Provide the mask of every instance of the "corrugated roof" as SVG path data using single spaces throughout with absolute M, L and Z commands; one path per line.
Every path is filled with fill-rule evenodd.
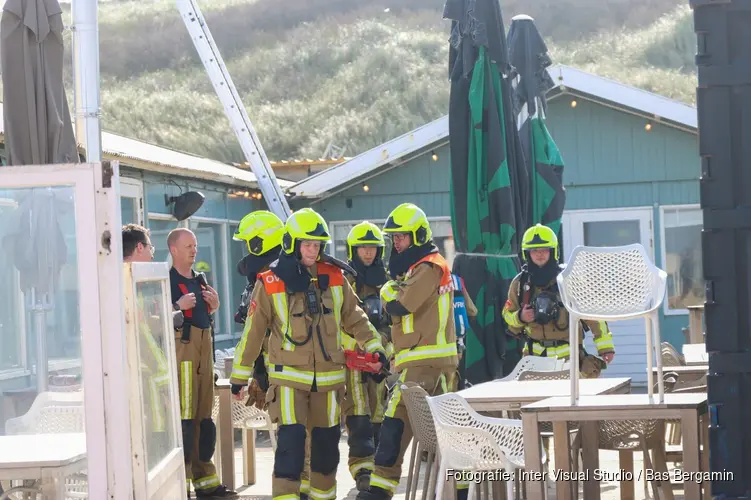
M 249 170 L 236 167 L 232 165 L 136 140 L 115 134 L 102 131 L 102 150 L 105 157 L 128 159 L 134 162 L 131 166 L 142 170 L 169 173 L 182 176 L 234 185 L 240 185 L 250 187 L 257 187 L 256 176 Z M 282 188 L 292 186 L 292 182 L 279 179 L 279 183 Z M 0 119 L 0 134 L 4 133 L 4 125 Z M 0 114 L 2 114 L 2 103 L 0 103 Z

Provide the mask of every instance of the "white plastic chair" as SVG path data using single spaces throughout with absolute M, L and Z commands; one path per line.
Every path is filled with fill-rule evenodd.
M 433 417 L 440 455 L 440 466 L 438 478 L 445 478 L 449 468 L 458 471 L 492 471 L 503 469 L 516 478 L 515 470 L 525 468 L 522 422 L 518 420 L 503 419 L 482 416 L 472 409 L 464 398 L 455 393 L 450 393 L 426 398 Z M 436 493 L 436 500 L 441 500 L 445 484 L 440 480 Z M 470 482 L 469 500 L 473 499 L 475 491 L 479 486 L 476 481 Z M 507 498 L 514 498 L 513 491 L 514 482 L 507 481 Z M 542 460 L 546 461 L 544 449 Z
M 522 357 L 510 374 L 498 380 L 503 381 L 511 381 L 518 380 L 521 374 L 526 371 L 536 371 L 540 372 L 545 371 L 557 371 L 563 369 L 566 360 L 551 357 L 531 356 L 532 355 Z
M 646 323 L 648 386 L 650 401 L 653 397 L 653 371 L 655 352 L 657 357 L 659 402 L 664 402 L 664 390 L 659 330 L 653 329 L 659 320 L 658 311 L 665 297 L 667 273 L 653 264 L 641 243 L 617 247 L 595 247 L 577 246 L 573 251 L 565 269 L 556 277 L 562 301 L 569 314 L 569 341 L 571 348 L 571 399 L 572 405 L 578 404 L 579 394 L 579 373 L 577 360 L 579 359 L 579 321 L 584 320 L 605 321 L 612 322 L 644 318 Z

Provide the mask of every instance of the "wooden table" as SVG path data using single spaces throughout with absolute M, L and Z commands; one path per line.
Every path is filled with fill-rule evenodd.
M 699 344 L 684 344 L 682 348 L 682 352 L 687 365 L 708 365 L 708 354 L 706 350 L 706 343 L 701 343 Z
M 86 435 L 82 433 L 60 433 L 58 434 L 41 434 L 0 436 L 0 480 L 39 480 L 44 483 L 51 481 L 55 481 L 54 496 L 50 497 L 46 492 L 44 498 L 65 499 L 64 483 L 65 478 L 86 468 Z M 0 494 L 0 499 L 6 499 L 6 494 Z
M 662 405 L 658 403 L 660 397 L 655 393 L 652 403 L 647 394 L 635 394 L 587 396 L 581 395 L 577 406 L 571 406 L 570 397 L 554 397 L 521 407 L 524 434 L 525 466 L 527 473 L 527 499 L 532 500 L 543 500 L 545 482 L 538 480 L 544 470 L 541 461 L 541 445 L 539 437 L 539 422 L 554 422 L 554 445 L 557 470 L 571 471 L 569 460 L 568 422 L 581 422 L 584 471 L 590 471 L 590 480 L 593 476 L 592 471 L 599 466 L 599 449 L 598 422 L 609 420 L 670 419 L 681 420 L 683 435 L 683 470 L 689 472 L 708 471 L 708 425 L 703 425 L 700 432 L 700 419 L 708 413 L 707 395 L 699 393 L 667 394 Z M 702 498 L 702 484 L 694 481 L 684 481 L 685 500 L 697 500 Z M 592 480 L 584 481 L 584 494 L 586 499 L 600 500 L 600 482 Z M 560 481 L 556 484 L 558 500 L 566 500 L 572 498 L 568 483 Z M 699 444 L 704 441 L 703 465 L 700 460 Z M 621 491 L 623 495 L 625 484 L 621 481 Z
M 477 411 L 499 411 L 518 410 L 522 405 L 536 402 L 547 398 L 559 396 L 570 396 L 571 380 L 560 380 L 544 381 L 540 380 L 512 381 L 504 381 L 496 380 L 475 385 L 456 393 L 461 396 Z M 583 379 L 579 381 L 580 395 L 597 395 L 602 394 L 627 393 L 631 390 L 631 378 L 600 378 L 598 379 Z

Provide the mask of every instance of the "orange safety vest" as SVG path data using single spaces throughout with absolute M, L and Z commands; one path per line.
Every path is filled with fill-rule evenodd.
M 273 295 L 278 293 L 282 293 L 286 291 L 286 286 L 282 280 L 270 270 L 257 274 L 258 279 L 262 280 L 265 289 L 268 295 Z M 344 276 L 340 268 L 328 263 L 318 262 L 317 265 L 318 275 L 323 274 L 329 276 L 329 286 L 344 286 Z
M 428 262 L 437 265 L 442 270 L 442 275 L 439 287 L 439 296 L 454 290 L 453 280 L 451 275 L 451 271 L 447 262 L 443 256 L 436 252 L 437 253 L 432 253 L 421 259 L 408 268 L 408 272 L 412 271 L 415 267 L 424 262 Z

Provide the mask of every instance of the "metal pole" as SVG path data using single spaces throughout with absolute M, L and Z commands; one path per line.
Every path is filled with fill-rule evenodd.
M 73 67 L 74 71 L 75 109 L 74 117 L 76 130 L 76 139 L 85 149 L 87 162 L 101 162 L 100 91 L 99 45 L 98 30 L 98 11 L 97 0 L 72 0 L 73 34 L 74 51 Z

